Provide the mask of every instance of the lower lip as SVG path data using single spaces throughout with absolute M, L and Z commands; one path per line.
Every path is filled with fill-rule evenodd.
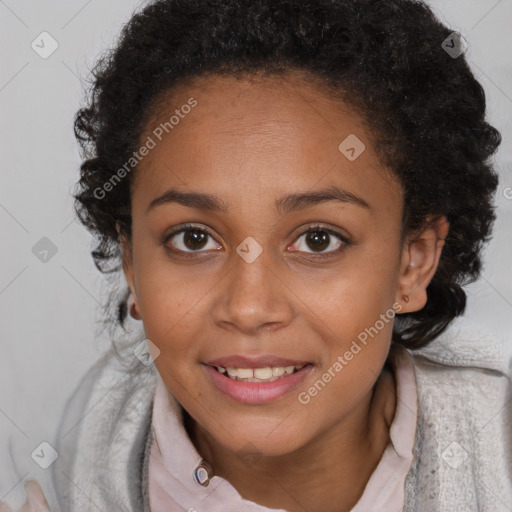
M 242 403 L 249 404 L 262 404 L 274 401 L 284 396 L 304 381 L 306 377 L 313 368 L 313 364 L 308 364 L 292 374 L 270 382 L 249 382 L 237 381 L 225 376 L 219 372 L 214 367 L 207 365 L 204 366 L 214 385 L 221 391 L 235 400 Z

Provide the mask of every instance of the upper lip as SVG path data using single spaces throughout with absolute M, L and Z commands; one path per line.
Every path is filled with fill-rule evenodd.
M 250 368 L 273 367 L 302 366 L 309 363 L 308 361 L 292 360 L 273 355 L 263 355 L 250 357 L 238 355 L 232 355 L 211 360 L 205 363 L 206 364 L 211 366 L 239 368 Z

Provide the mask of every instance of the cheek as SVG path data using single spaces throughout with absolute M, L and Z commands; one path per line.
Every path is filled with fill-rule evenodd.
M 194 271 L 192 266 L 173 264 L 166 254 L 164 249 L 147 235 L 138 237 L 134 235 L 134 269 L 138 303 L 143 317 L 146 334 L 151 334 L 157 339 L 164 340 L 186 323 L 195 315 L 196 308 L 208 289 L 208 280 L 198 280 L 193 277 Z
M 381 314 L 393 315 L 391 309 L 394 302 L 398 275 L 397 270 L 398 254 L 388 248 L 384 250 L 381 246 L 374 245 L 370 247 L 358 247 L 349 254 L 333 272 L 321 280 L 307 281 L 294 281 L 293 288 L 313 313 L 331 329 L 327 337 L 331 339 L 334 335 L 346 341 L 354 338 L 364 329 L 371 326 L 379 319 Z
M 393 236 L 385 237 L 381 235 L 375 235 L 368 242 L 355 256 L 351 264 L 351 271 L 347 279 L 346 292 L 351 300 L 355 315 L 358 311 L 365 316 L 365 321 L 369 321 L 383 313 L 393 304 L 398 280 L 399 257 L 398 240 Z
M 161 351 L 160 359 L 168 361 L 169 366 L 191 355 L 190 340 L 193 336 L 194 329 L 200 324 L 198 316 L 199 306 L 205 292 L 191 283 L 182 272 L 173 272 L 167 267 L 161 264 L 141 265 L 137 268 L 138 286 L 137 291 L 139 307 L 142 315 L 145 334 Z
M 323 287 L 312 287 L 309 291 L 308 307 L 312 314 L 310 320 L 316 327 L 325 343 L 326 355 L 322 362 L 317 389 L 310 389 L 311 393 L 323 396 L 316 401 L 330 407 L 348 407 L 355 404 L 373 385 L 386 359 L 391 341 L 395 314 L 393 307 L 396 289 L 396 260 L 399 255 L 388 246 L 387 250 L 382 244 L 374 244 L 373 248 L 368 246 L 346 259 L 341 269 L 333 279 L 326 280 Z M 320 393 L 324 385 L 331 391 Z

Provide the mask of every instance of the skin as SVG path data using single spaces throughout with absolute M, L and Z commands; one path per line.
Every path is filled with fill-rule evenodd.
M 297 72 L 287 76 L 266 78 L 202 77 L 172 91 L 148 125 L 142 140 L 192 96 L 199 104 L 139 163 L 132 185 L 132 239 L 120 233 L 124 274 L 131 289 L 148 338 L 162 351 L 154 362 L 169 391 L 193 418 L 189 434 L 199 453 L 211 463 L 216 474 L 229 480 L 244 498 L 271 508 L 284 508 L 291 511 L 318 510 L 338 512 L 351 509 L 361 495 L 386 446 L 396 406 L 394 375 L 384 366 L 391 343 L 392 322 L 388 322 L 330 383 L 305 406 L 296 399 L 299 392 L 307 390 L 350 346 L 357 336 L 397 303 L 401 313 L 420 310 L 427 302 L 426 289 L 436 270 L 449 226 L 445 217 L 438 218 L 425 230 L 400 240 L 400 225 L 404 195 L 399 181 L 377 159 L 369 128 L 347 105 L 331 98 L 321 86 L 304 81 Z M 233 354 L 270 354 L 311 362 L 315 366 L 301 386 L 273 403 L 249 405 L 236 402 L 212 386 L 201 362 Z M 330 200 L 281 215 L 273 202 L 283 195 L 317 190 L 334 184 L 364 199 L 370 208 Z M 173 202 L 147 209 L 152 200 L 171 188 L 217 195 L 228 208 L 226 212 L 205 211 Z M 196 245 L 187 244 L 182 232 L 164 244 L 163 237 L 184 221 L 210 231 L 213 236 Z M 324 246 L 307 241 L 307 230 L 319 222 L 351 241 L 340 253 L 333 252 L 344 243 L 329 234 Z M 355 134 L 367 147 L 355 161 L 349 161 L 337 147 L 349 134 Z M 250 235 L 264 250 L 256 260 L 248 264 L 235 250 Z M 187 260 L 179 255 L 179 248 L 194 256 Z M 331 255 L 320 260 L 317 253 Z

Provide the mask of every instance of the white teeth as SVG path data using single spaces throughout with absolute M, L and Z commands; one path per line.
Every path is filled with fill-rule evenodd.
M 235 368 L 227 367 L 226 370 L 230 378 L 231 377 L 236 377 L 237 375 L 237 370 Z
M 248 378 L 252 378 L 254 377 L 254 373 L 253 369 L 249 368 L 236 368 L 237 376 L 242 379 Z
M 242 380 L 248 382 L 263 382 L 267 381 L 270 382 L 278 379 L 285 375 L 291 375 L 295 370 L 299 370 L 306 365 L 300 365 L 298 366 L 275 367 L 247 368 L 240 368 L 228 367 L 224 368 L 218 366 L 214 367 L 221 373 L 226 375 L 235 380 Z
M 253 374 L 254 372 L 254 377 L 260 379 L 265 379 L 265 380 L 270 378 L 273 376 L 273 372 L 271 367 L 265 367 L 263 368 L 258 368 L 254 369 Z
M 284 367 L 272 367 L 272 375 L 275 376 L 282 376 L 285 372 L 285 371 Z

